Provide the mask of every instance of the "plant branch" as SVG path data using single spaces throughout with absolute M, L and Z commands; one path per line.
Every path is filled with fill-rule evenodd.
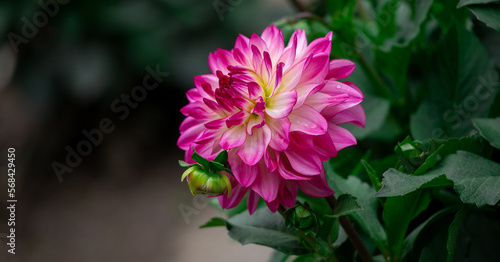
M 362 241 L 358 234 L 349 220 L 346 216 L 339 217 L 339 221 L 341 225 L 345 231 L 353 245 L 358 252 L 361 258 L 365 262 L 373 262 L 373 259 L 368 250 Z M 332 195 L 325 198 L 331 209 L 334 210 L 337 202 L 335 197 Z

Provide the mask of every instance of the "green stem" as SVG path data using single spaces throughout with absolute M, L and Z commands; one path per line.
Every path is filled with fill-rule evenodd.
M 355 248 L 358 252 L 363 262 L 373 262 L 373 259 L 368 250 L 364 244 L 356 231 L 346 216 L 339 217 L 339 221 L 344 230 L 348 236 L 348 237 Z M 331 209 L 334 210 L 337 202 L 335 197 L 332 195 L 325 198 Z

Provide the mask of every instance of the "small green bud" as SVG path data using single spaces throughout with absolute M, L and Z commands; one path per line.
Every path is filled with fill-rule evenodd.
M 188 185 L 192 194 L 195 196 L 198 194 L 203 194 L 213 196 L 219 196 L 224 194 L 227 192 L 229 196 L 231 193 L 231 184 L 229 179 L 225 173 L 221 172 L 217 172 L 213 173 L 208 171 L 204 169 L 200 165 L 194 164 L 183 173 L 181 180 L 182 182 L 187 176 L 188 180 Z
M 292 227 L 303 230 L 307 234 L 312 233 L 316 229 L 317 225 L 317 220 L 316 215 L 307 208 L 300 205 L 297 205 L 285 211 L 286 219 L 286 223 L 288 227 Z

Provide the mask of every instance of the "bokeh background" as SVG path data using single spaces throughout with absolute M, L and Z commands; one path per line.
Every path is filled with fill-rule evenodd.
M 250 245 L 242 246 L 228 238 L 225 228 L 197 229 L 212 216 L 220 215 L 201 198 L 192 199 L 186 184 L 180 182 L 181 169 L 176 162 L 184 156 L 176 146 L 179 125 L 183 118 L 178 110 L 187 102 L 185 91 L 193 87 L 192 77 L 209 72 L 207 55 L 218 48 L 230 49 L 238 34 L 261 33 L 266 26 L 283 17 L 292 16 L 298 11 L 289 1 L 281 0 L 143 0 L 101 1 L 53 0 L 40 2 L 31 0 L 1 0 L 0 5 L 0 128 L 0 149 L 5 153 L 0 160 L 0 255 L 0 261 L 187 261 L 265 261 L 272 249 Z M 110 118 L 115 128 L 76 165 L 58 179 L 53 168 L 54 161 L 66 165 L 67 147 L 75 149 L 82 140 L 88 140 L 81 131 L 99 128 L 100 120 Z M 169 73 L 156 89 L 147 92 L 146 97 L 122 119 L 110 108 L 114 101 L 130 93 L 148 73 L 146 67 Z M 7 150 L 10 146 L 16 149 L 16 255 L 8 255 L 6 243 L 7 222 Z

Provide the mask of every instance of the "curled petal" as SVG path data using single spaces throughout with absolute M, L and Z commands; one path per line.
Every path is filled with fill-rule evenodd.
M 319 135 L 324 134 L 327 130 L 328 125 L 324 117 L 310 106 L 304 104 L 304 105 L 299 108 L 292 111 L 292 112 L 288 117 L 291 123 L 290 132 L 296 131 L 304 133 L 311 135 Z
M 335 59 L 330 61 L 328 74 L 326 78 L 329 79 L 340 79 L 348 77 L 354 70 L 355 68 L 355 63 L 351 61 L 344 59 Z
M 271 132 L 271 140 L 269 146 L 273 149 L 279 151 L 283 151 L 287 149 L 289 142 L 290 122 L 288 118 L 274 119 L 270 117 L 266 117 L 266 125 L 270 128 Z
M 254 191 L 250 190 L 247 200 L 247 204 L 248 210 L 250 215 L 254 213 L 258 206 L 258 203 L 260 199 L 260 196 L 256 193 Z
M 297 100 L 297 94 L 295 90 L 290 92 L 284 92 L 278 93 L 268 99 L 266 103 L 266 114 L 275 119 L 279 119 L 283 118 L 287 116 L 291 113 L 294 106 Z
M 263 161 L 257 164 L 259 172 L 254 182 L 251 186 L 251 189 L 257 193 L 267 202 L 273 201 L 277 198 L 282 182 L 282 178 L 275 172 L 269 172 Z
M 253 165 L 251 166 L 246 164 L 242 161 L 240 157 L 233 153 L 236 150 L 231 150 L 228 157 L 228 161 L 231 167 L 231 169 L 235 178 L 242 186 L 247 187 L 251 186 L 254 182 L 258 174 L 259 170 L 257 165 Z
M 297 181 L 295 182 L 304 193 L 311 196 L 321 198 L 329 196 L 335 193 L 334 192 L 330 187 L 329 187 L 325 177 L 324 173 L 323 171 L 320 175 L 314 176 L 311 180 L 307 181 Z

